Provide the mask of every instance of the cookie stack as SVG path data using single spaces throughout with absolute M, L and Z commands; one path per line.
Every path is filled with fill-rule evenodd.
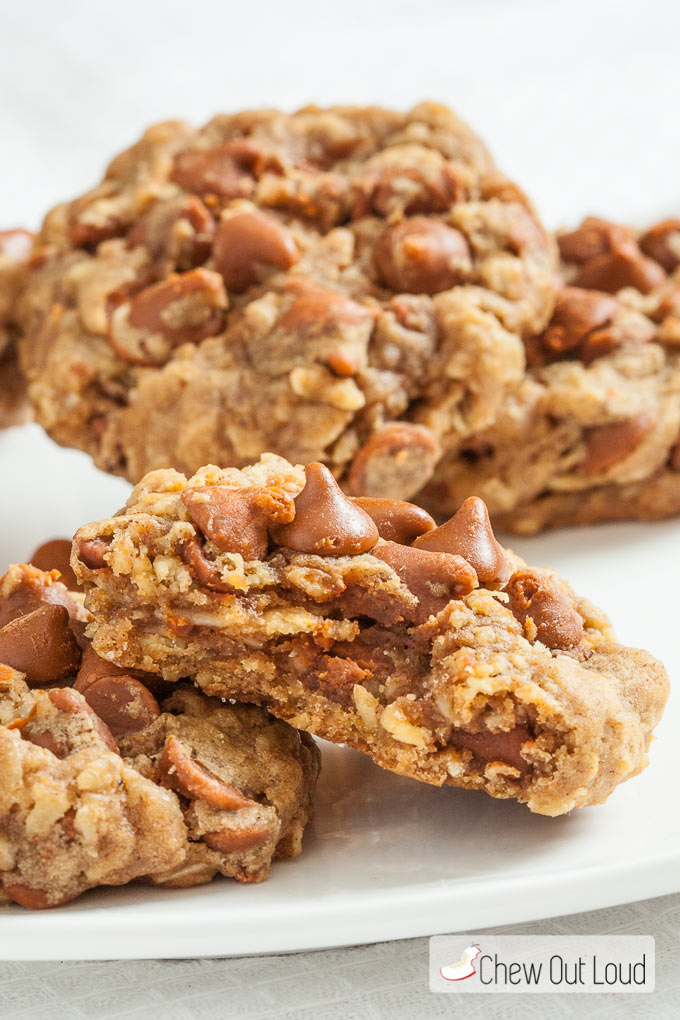
M 163 885 L 189 885 L 222 873 L 246 882 L 266 878 L 273 857 L 299 854 L 319 767 L 314 735 L 364 751 L 379 765 L 422 782 L 478 788 L 552 816 L 604 800 L 620 782 L 640 771 L 669 690 L 666 672 L 649 654 L 618 645 L 606 617 L 552 572 L 530 567 L 496 541 L 490 519 L 516 531 L 619 517 L 661 517 L 680 508 L 680 382 L 674 349 L 680 338 L 680 220 L 661 223 L 641 235 L 595 218 L 554 240 L 521 190 L 499 172 L 482 142 L 445 107 L 425 103 L 404 115 L 376 108 L 306 108 L 290 116 L 265 110 L 215 118 L 201 131 L 175 121 L 156 126 L 112 162 L 100 186 L 50 212 L 30 249 L 23 231 L 0 234 L 0 345 L 13 372 L 17 351 L 34 415 L 56 441 L 88 451 L 98 465 L 137 484 L 122 512 L 77 531 L 70 566 L 59 544 L 4 575 L 0 597 L 0 774 L 11 776 L 0 797 L 0 882 L 8 899 L 26 906 L 54 906 L 93 886 L 142 879 Z

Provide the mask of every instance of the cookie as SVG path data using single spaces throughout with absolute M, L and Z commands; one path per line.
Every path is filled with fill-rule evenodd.
M 590 217 L 576 230 L 559 237 L 565 281 L 547 329 L 527 342 L 528 370 L 522 383 L 504 402 L 493 424 L 446 453 L 419 498 L 434 514 L 446 514 L 472 492 L 485 499 L 495 523 L 501 528 L 527 534 L 548 527 L 621 519 L 657 520 L 680 511 L 680 233 L 680 221 L 664 221 L 638 236 L 626 228 Z
M 523 335 L 543 329 L 553 308 L 556 262 L 553 244 L 522 191 L 498 172 L 481 141 L 451 111 L 429 102 L 403 114 L 375 108 L 306 108 L 290 115 L 269 110 L 218 116 L 200 131 L 176 121 L 155 126 L 111 164 L 102 183 L 85 195 L 51 211 L 44 222 L 21 306 L 22 358 L 37 419 L 59 443 L 84 448 L 101 468 L 137 481 L 150 469 L 170 466 L 191 473 L 205 463 L 243 466 L 270 449 L 299 462 L 323 460 L 353 495 L 408 497 L 428 482 L 446 446 L 491 423 L 504 396 L 521 381 L 524 365 Z
M 171 469 L 146 475 L 117 516 L 82 528 L 75 534 L 73 565 L 94 618 L 87 629 L 97 653 L 122 665 L 160 673 L 167 682 L 188 678 L 210 695 L 257 703 L 299 728 L 366 753 L 380 766 L 424 782 L 482 789 L 496 797 L 515 798 L 541 814 L 556 815 L 605 800 L 615 787 L 645 767 L 650 737 L 668 696 L 665 668 L 647 653 L 618 645 L 606 617 L 551 571 L 530 567 L 496 542 L 483 501 L 470 497 L 451 520 L 439 527 L 422 508 L 398 500 L 347 497 L 324 464 L 297 466 L 269 454 L 244 470 L 205 467 L 190 479 Z
M 27 264 L 33 245 L 33 235 L 25 229 L 0 231 L 0 428 L 21 424 L 30 418 L 30 406 L 27 399 L 25 380 L 19 367 L 16 345 L 17 328 L 15 318 L 15 311 L 18 295 L 23 282 Z
M 268 877 L 272 860 L 300 855 L 303 833 L 312 814 L 312 798 L 319 771 L 319 751 L 312 738 L 273 718 L 264 710 L 253 705 L 225 704 L 190 687 L 181 686 L 162 702 L 162 712 L 153 723 L 122 738 L 119 745 L 124 759 L 160 785 L 174 790 L 181 804 L 186 831 L 185 857 L 180 865 L 157 871 L 149 877 L 157 885 L 184 887 L 209 881 L 217 873 L 244 882 L 258 882 Z
M 319 769 L 319 753 L 312 739 L 252 705 L 226 705 L 197 691 L 165 683 L 160 677 L 138 670 L 126 670 L 96 655 L 82 629 L 88 617 L 81 593 L 69 591 L 56 574 L 18 563 L 0 580 L 0 806 L 0 889 L 8 900 L 33 909 L 58 905 L 97 885 L 122 885 L 135 879 L 175 887 L 204 883 L 218 873 L 248 883 L 267 878 L 273 858 L 298 856 Z
M 20 674 L 0 664 L 0 772 L 4 778 L 0 788 L 0 888 L 9 901 L 31 908 L 45 908 L 69 901 L 93 886 L 125 884 L 146 874 L 180 866 L 185 857 L 186 833 L 180 806 L 174 794 L 141 775 L 120 757 L 111 734 L 76 690 L 57 688 L 30 691 Z

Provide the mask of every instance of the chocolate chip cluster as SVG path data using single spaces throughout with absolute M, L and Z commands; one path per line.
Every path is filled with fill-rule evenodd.
M 586 365 L 612 352 L 625 341 L 647 342 L 655 337 L 655 325 L 680 309 L 680 289 L 673 281 L 673 274 L 680 264 L 680 219 L 668 219 L 654 225 L 638 237 L 631 228 L 594 217 L 587 217 L 577 229 L 558 235 L 558 244 L 567 283 L 557 295 L 552 318 L 543 332 L 527 341 L 527 356 L 530 365 L 539 365 L 567 358 L 576 358 Z M 629 314 L 620 322 L 625 313 L 616 294 L 627 287 L 643 295 L 659 295 L 646 309 L 649 319 Z
M 509 608 L 525 627 L 529 636 L 553 648 L 568 648 L 579 644 L 583 633 L 582 619 L 554 582 L 538 572 L 525 569 L 512 572 L 508 556 L 495 538 L 484 501 L 470 496 L 452 518 L 438 527 L 426 510 L 405 501 L 377 498 L 353 498 L 346 496 L 327 467 L 316 461 L 305 468 L 305 485 L 295 498 L 275 487 L 228 488 L 220 485 L 189 487 L 182 492 L 182 501 L 197 537 L 183 546 L 182 555 L 200 584 L 215 591 L 234 592 L 230 585 L 224 581 L 203 547 L 207 539 L 219 552 L 240 554 L 245 560 L 262 559 L 279 549 L 325 557 L 343 557 L 369 554 L 389 565 L 418 603 L 407 622 L 418 625 L 440 612 L 451 599 L 463 598 L 480 586 L 507 592 Z M 93 563 L 91 543 L 80 542 L 80 559 Z
M 122 669 L 98 656 L 85 635 L 88 614 L 83 605 L 82 595 L 66 587 L 60 577 L 70 581 L 69 570 L 63 562 L 65 547 L 70 551 L 70 542 L 50 542 L 36 552 L 34 559 L 46 564 L 63 566 L 63 574 L 54 569 L 42 571 L 30 564 L 14 565 L 3 577 L 0 592 L 0 662 L 23 674 L 29 688 L 72 687 L 74 712 L 84 702 L 98 716 L 115 749 L 115 739 L 148 726 L 160 713 L 156 696 L 168 689 L 157 676 Z M 70 698 L 70 694 L 58 697 Z

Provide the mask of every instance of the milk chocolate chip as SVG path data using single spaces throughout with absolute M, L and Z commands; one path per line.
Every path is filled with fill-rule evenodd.
M 680 263 L 680 218 L 670 218 L 654 225 L 640 237 L 639 244 L 642 251 L 647 255 L 662 265 L 667 272 L 673 272 Z
M 394 499 L 406 499 L 425 485 L 432 476 L 441 453 L 437 440 L 428 428 L 407 422 L 394 422 L 386 425 L 371 435 L 355 456 L 347 481 L 349 491 L 356 496 L 378 495 Z
M 280 222 L 272 216 L 256 210 L 249 210 L 231 214 L 222 219 L 218 226 L 213 247 L 214 260 L 227 288 L 240 293 L 260 280 L 260 267 L 272 267 L 284 270 L 288 269 L 299 259 L 299 252 L 293 238 Z
M 573 282 L 578 287 L 614 293 L 625 287 L 632 287 L 644 294 L 649 293 L 665 282 L 666 273 L 658 263 L 642 254 L 635 242 L 631 241 L 619 246 L 616 250 L 599 255 L 584 264 Z
M 156 202 L 131 230 L 127 239 L 129 246 L 144 245 L 161 270 L 168 264 L 180 271 L 191 269 L 208 258 L 215 229 L 214 219 L 202 201 L 194 195 L 181 195 L 168 200 Z
M 558 244 L 564 261 L 577 263 L 581 267 L 572 283 L 577 287 L 615 293 L 623 287 L 633 287 L 643 293 L 648 293 L 665 281 L 666 273 L 658 262 L 646 256 L 640 249 L 630 229 L 595 217 L 588 217 L 576 231 L 558 236 Z
M 371 553 L 386 563 L 396 572 L 404 584 L 419 601 L 411 621 L 418 624 L 423 623 L 432 615 L 436 615 L 451 599 L 464 597 L 477 587 L 477 575 L 468 561 L 459 555 L 443 552 L 428 551 L 387 541 L 381 539 Z
M 294 501 L 284 491 L 258 487 L 231 489 L 219 486 L 205 486 L 186 489 L 182 494 L 182 501 L 186 507 L 189 518 L 202 534 L 223 551 L 241 554 L 245 560 L 262 559 L 267 553 L 267 529 L 270 524 L 286 524 L 293 520 L 295 513 Z
M 224 782 L 193 758 L 191 750 L 171 733 L 167 738 L 158 763 L 161 776 L 160 784 L 178 792 L 189 799 L 201 800 L 210 805 L 221 810 L 234 811 L 244 807 L 251 806 L 254 802 L 230 784 Z
M 502 586 L 511 574 L 505 551 L 495 538 L 485 503 L 478 497 L 473 496 L 466 499 L 455 515 L 448 521 L 439 527 L 417 538 L 413 544 L 415 548 L 438 552 L 456 553 L 472 565 L 481 583 Z
M 567 649 L 579 644 L 583 635 L 583 620 L 564 592 L 547 576 L 529 569 L 521 569 L 513 574 L 506 588 L 509 599 L 508 606 L 515 617 L 524 625 L 530 618 L 536 629 L 536 638 L 551 649 Z
M 70 560 L 72 544 L 69 539 L 54 539 L 44 543 L 35 550 L 28 562 L 42 571 L 58 570 L 61 576 L 61 580 L 68 589 L 82 591 L 82 587 L 79 583 L 70 564 Z
M 179 153 L 175 158 L 170 179 L 186 190 L 203 196 L 214 195 L 222 199 L 244 198 L 251 195 L 255 187 L 254 172 L 255 165 L 262 157 L 261 150 L 251 142 L 245 139 L 232 139 L 215 148 L 188 150 Z
M 167 279 L 149 286 L 115 309 L 111 317 L 109 328 L 109 342 L 120 358 L 134 365 L 159 365 L 164 363 L 174 348 L 186 343 L 196 343 L 221 331 L 224 314 L 228 302 L 222 279 L 217 273 L 198 267 L 183 273 L 173 273 Z
M 564 287 L 557 297 L 553 316 L 542 337 L 542 345 L 546 354 L 552 358 L 560 358 L 566 353 L 578 350 L 589 335 L 595 330 L 609 322 L 617 309 L 616 299 L 606 293 L 574 287 Z
M 507 731 L 500 731 L 482 730 L 475 732 L 456 730 L 449 736 L 449 743 L 459 749 L 469 750 L 476 756 L 487 762 L 502 762 L 510 765 L 522 774 L 526 774 L 530 768 L 529 763 L 522 757 L 521 750 L 524 744 L 532 739 L 528 727 L 524 725 L 518 725 Z
M 576 230 L 558 235 L 557 241 L 561 257 L 566 262 L 584 263 L 604 253 L 609 252 L 619 244 L 628 242 L 633 239 L 633 232 L 628 228 L 597 217 L 587 217 Z
M 292 332 L 323 327 L 325 323 L 356 325 L 370 321 L 378 315 L 377 310 L 360 304 L 340 292 L 329 289 L 303 277 L 287 279 L 284 290 L 295 295 L 294 300 L 278 320 L 278 327 Z
M 471 268 L 470 249 L 462 233 L 438 220 L 415 215 L 387 228 L 376 243 L 374 250 L 374 263 L 381 280 L 389 287 L 398 292 L 434 294 L 448 289 L 462 282 Z
M 96 538 L 88 540 L 79 539 L 77 543 L 77 556 L 81 563 L 91 570 L 101 569 L 107 566 L 106 555 L 110 545 L 110 540 Z
M 255 822 L 243 828 L 227 829 L 204 834 L 201 839 L 209 848 L 221 853 L 230 853 L 250 849 L 265 843 L 270 836 L 271 828 L 262 822 Z
M 295 500 L 295 517 L 291 523 L 270 528 L 270 533 L 277 544 L 302 552 L 320 555 L 355 555 L 369 551 L 375 546 L 379 536 L 378 529 L 369 515 L 343 493 L 329 469 L 319 462 L 313 462 L 305 468 L 306 484 Z
M 31 688 L 53 683 L 76 671 L 80 661 L 80 650 L 69 625 L 69 614 L 62 605 L 45 604 L 36 609 L 7 623 L 0 631 L 0 661 L 27 675 L 25 680 Z
M 87 715 L 91 719 L 103 741 L 110 750 L 117 752 L 117 745 L 107 725 L 88 704 L 82 694 L 70 688 L 56 688 L 48 691 L 48 697 L 56 709 L 67 713 L 79 713 Z
M 71 626 L 78 635 L 84 625 L 79 618 L 84 615 L 80 598 L 66 587 L 61 581 L 57 581 L 53 575 L 42 571 L 32 565 L 20 564 L 12 568 L 15 575 L 15 583 L 7 596 L 0 599 L 0 628 L 12 620 L 32 612 L 45 604 L 62 605 L 68 612 L 71 622 Z
M 386 499 L 370 497 L 353 498 L 353 502 L 368 514 L 374 522 L 382 539 L 409 546 L 418 537 L 436 528 L 436 523 L 429 513 L 417 505 L 397 499 Z
M 586 447 L 586 456 L 582 466 L 586 475 L 595 475 L 607 470 L 631 454 L 645 437 L 655 427 L 655 418 L 647 412 L 642 412 L 634 417 L 623 421 L 587 429 L 585 437 Z
M 103 675 L 87 685 L 83 692 L 84 698 L 96 714 L 108 727 L 114 737 L 118 739 L 130 733 L 144 729 L 159 716 L 160 710 L 155 698 L 142 682 L 129 675 Z

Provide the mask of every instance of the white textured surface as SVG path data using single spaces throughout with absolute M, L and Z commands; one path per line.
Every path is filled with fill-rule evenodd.
M 426 96 L 448 101 L 482 131 L 505 169 L 527 188 L 549 225 L 572 222 L 589 210 L 638 222 L 680 210 L 677 40 L 680 34 L 680 5 L 659 0 L 636 4 L 608 0 L 451 2 L 446 0 L 345 0 L 335 5 L 297 1 L 244 3 L 119 0 L 115 6 L 84 0 L 0 5 L 0 226 L 35 225 L 48 206 L 93 184 L 109 156 L 136 137 L 148 121 L 178 115 L 199 123 L 218 110 L 266 103 L 292 107 L 308 101 L 376 101 L 403 106 Z M 0 968 L 3 1020 L 79 1017 L 199 1018 L 418 1018 L 456 1015 L 450 1001 L 427 992 L 426 940 L 284 957 L 114 964 L 13 964 Z M 674 581 L 678 529 L 671 524 L 658 532 L 668 543 L 667 563 L 650 566 L 646 545 L 657 541 L 649 530 L 624 527 L 536 540 L 536 560 L 569 562 L 569 577 L 606 606 L 615 606 L 614 621 L 627 635 L 670 659 L 675 655 L 673 614 L 663 615 L 651 598 L 630 609 L 630 599 Z M 526 925 L 522 931 L 648 932 L 657 936 L 657 992 L 651 998 L 573 997 L 528 1000 L 495 996 L 466 1000 L 466 1016 L 491 1018 L 670 1017 L 679 1015 L 680 898 L 675 896 L 597 913 Z M 658 790 L 667 782 L 666 803 L 673 814 L 679 752 L 667 719 L 650 772 L 627 789 Z M 71 519 L 65 509 L 47 506 L 37 489 L 28 487 L 4 513 L 2 545 L 8 545 L 17 516 L 34 528 L 45 524 L 46 508 L 57 532 Z M 111 479 L 105 492 L 82 493 L 88 512 L 107 512 L 126 489 Z M 627 823 L 631 839 L 640 835 L 644 796 L 623 791 L 614 798 L 632 797 Z M 0 465 L 8 467 L 7 436 L 0 446 Z M 621 899 L 642 895 L 633 885 L 618 892 Z M 397 854 L 401 832 L 395 824 L 393 839 Z
M 100 963 L 16 963 L 0 965 L 3 1020 L 230 1020 L 441 1020 L 575 1020 L 672 1020 L 680 1015 L 680 976 L 678 972 L 678 945 L 680 941 L 680 895 L 544 922 L 494 928 L 498 934 L 582 934 L 643 935 L 653 933 L 656 940 L 656 991 L 648 995 L 467 995 L 461 1004 L 449 997 L 428 992 L 428 939 L 418 939 L 301 954 L 214 960 L 137 961 Z

